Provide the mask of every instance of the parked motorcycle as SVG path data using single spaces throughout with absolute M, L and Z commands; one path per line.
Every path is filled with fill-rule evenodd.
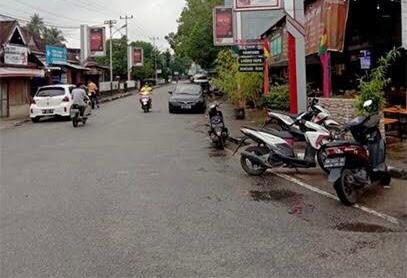
M 218 111 L 219 105 L 220 104 L 213 104 L 209 106 L 208 114 L 209 118 L 209 128 L 210 126 L 209 133 L 208 131 L 212 143 L 219 149 L 223 149 L 226 141 L 229 135 L 228 129 L 225 127 L 223 114 L 219 109 Z
M 327 144 L 326 149 L 327 156 L 324 166 L 330 170 L 329 179 L 333 184 L 337 194 L 342 203 L 346 205 L 351 205 L 355 204 L 362 193 L 372 186 L 377 185 L 389 185 L 391 181 L 391 176 L 385 163 L 386 145 L 379 128 L 380 118 L 379 113 L 367 113 L 373 104 L 373 100 L 369 100 L 364 103 L 364 108 L 366 111 L 366 115 L 355 118 L 346 125 L 344 132 L 350 131 L 355 141 L 337 141 Z
M 152 104 L 152 100 L 150 96 L 148 95 L 141 95 L 140 97 L 140 101 L 141 107 L 145 113 L 149 112 L 150 108 L 151 110 Z
M 307 143 L 306 146 L 304 158 L 299 158 L 294 151 L 292 144 L 288 143 L 294 138 L 288 131 L 269 130 L 268 131 L 245 127 L 240 130 L 244 135 L 243 139 L 235 152 L 236 153 L 246 140 L 250 139 L 256 143 L 256 145 L 252 145 L 246 148 L 241 154 L 241 165 L 245 172 L 251 175 L 262 175 L 268 169 L 277 167 L 300 168 L 311 168 L 316 167 L 315 157 L 317 157 L 320 165 L 322 168 L 325 157 L 324 154 L 325 149 L 320 146 L 330 141 L 331 135 L 329 131 L 323 127 L 299 117 L 294 123 L 302 125 L 313 131 L 306 131 L 304 135 Z
M 78 127 L 80 121 L 84 125 L 85 125 L 91 112 L 91 108 L 89 104 L 89 102 L 87 102 L 87 104 L 84 109 L 83 113 L 81 115 L 81 107 L 75 104 L 72 105 L 70 111 L 70 116 L 72 120 L 73 127 Z
M 309 110 L 298 115 L 290 115 L 268 110 L 268 119 L 267 119 L 264 127 L 269 128 L 291 132 L 290 133 L 294 136 L 295 140 L 301 141 L 305 140 L 304 134 L 305 130 L 301 130 L 299 126 L 295 124 L 296 119 L 300 117 L 304 120 L 313 122 L 324 127 L 330 131 L 338 131 L 340 128 L 340 124 L 334 120 L 330 119 L 331 115 L 330 112 L 318 104 L 318 100 L 314 98 L 311 102 Z

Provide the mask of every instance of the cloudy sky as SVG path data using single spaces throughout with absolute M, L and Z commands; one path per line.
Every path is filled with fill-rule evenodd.
M 60 26 L 64 33 L 69 47 L 79 47 L 79 24 L 102 25 L 105 20 L 110 19 L 117 19 L 116 29 L 124 25 L 124 20 L 120 20 L 120 16 L 129 15 L 134 15 L 133 19 L 129 21 L 129 38 L 132 40 L 149 40 L 150 37 L 158 37 L 157 46 L 161 49 L 170 48 L 163 36 L 172 31 L 176 31 L 177 25 L 176 21 L 180 14 L 185 4 L 185 0 L 0 0 L 0 14 L 11 16 L 24 20 L 29 18 L 34 13 L 38 13 L 44 20 L 47 24 Z M 115 34 L 116 38 L 120 36 L 120 32 L 124 33 L 124 28 Z

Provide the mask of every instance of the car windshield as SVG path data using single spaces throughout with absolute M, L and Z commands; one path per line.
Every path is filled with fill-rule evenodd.
M 65 92 L 64 88 L 62 88 L 58 87 L 60 88 L 45 88 L 39 89 L 39 90 L 36 95 L 38 97 L 47 97 L 62 96 L 66 93 Z
M 199 95 L 200 93 L 201 88 L 199 86 L 191 85 L 186 85 L 182 86 L 178 86 L 175 91 L 175 94 L 180 95 Z

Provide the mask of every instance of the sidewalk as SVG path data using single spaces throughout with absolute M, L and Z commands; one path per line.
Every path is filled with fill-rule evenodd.
M 27 123 L 31 121 L 29 117 L 21 117 L 23 118 L 18 118 L 10 119 L 4 118 L 0 119 L 0 130 L 1 130 L 22 126 Z M 116 100 L 122 98 L 127 97 L 135 93 L 136 91 L 137 90 L 132 90 L 126 93 L 119 93 L 112 96 L 108 96 L 102 97 L 99 101 L 100 103 L 104 103 Z

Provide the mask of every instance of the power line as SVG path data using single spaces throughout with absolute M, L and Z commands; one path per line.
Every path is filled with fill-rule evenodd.
M 77 26 L 70 26 L 60 25 L 49 23 L 44 22 L 44 25 L 48 27 L 51 27 L 63 29 L 78 29 L 81 27 Z M 7 14 L 1 13 L 0 12 L 0 16 L 2 16 L 6 18 L 17 20 L 22 22 L 26 22 L 27 23 L 31 21 L 30 19 L 19 17 L 11 16 Z

